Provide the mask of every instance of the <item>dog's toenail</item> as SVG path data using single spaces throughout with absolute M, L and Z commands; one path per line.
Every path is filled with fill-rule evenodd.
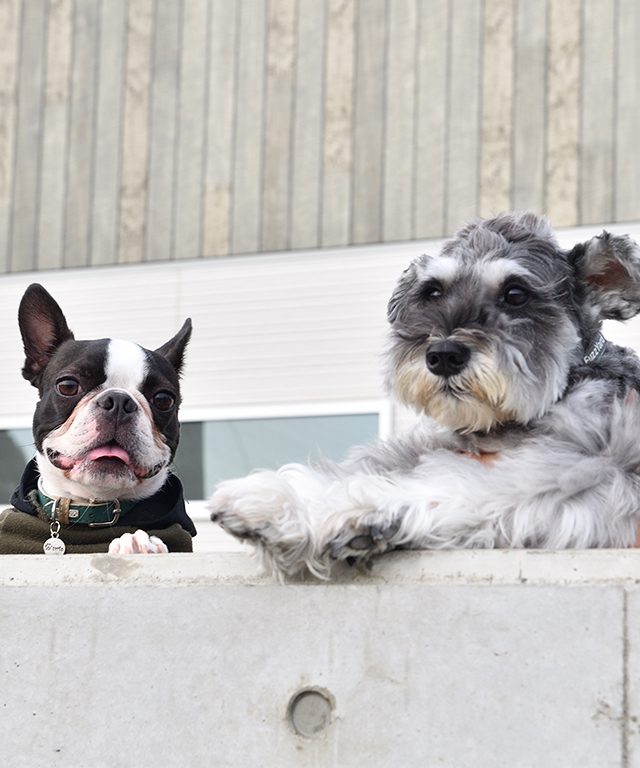
M 400 527 L 400 522 L 394 522 L 389 526 L 382 531 L 382 535 L 385 540 L 391 539 L 398 531 Z

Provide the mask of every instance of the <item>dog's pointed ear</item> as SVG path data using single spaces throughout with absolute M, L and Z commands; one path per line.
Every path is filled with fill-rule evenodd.
M 640 312 L 640 248 L 628 235 L 617 236 L 605 231 L 601 235 L 576 246 L 569 254 L 569 259 L 574 263 L 578 276 L 586 290 L 586 301 L 598 320 L 611 319 L 626 320 Z
M 155 353 L 161 355 L 172 365 L 178 376 L 180 375 L 183 366 L 185 349 L 190 339 L 192 331 L 192 323 L 189 317 L 184 323 L 179 332 L 171 339 L 160 347 L 155 350 Z
M 26 359 L 21 375 L 38 388 L 42 374 L 54 352 L 64 342 L 75 338 L 68 326 L 64 315 L 58 304 L 42 285 L 34 283 L 27 288 L 19 305 L 18 320 Z

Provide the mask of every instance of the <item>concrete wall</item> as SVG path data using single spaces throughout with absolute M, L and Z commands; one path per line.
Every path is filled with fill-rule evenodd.
M 247 555 L 3 557 L 0 561 L 0 611 L 3 641 L 0 647 L 0 740 L 3 766 L 227 766 L 377 768 L 484 767 L 578 768 L 640 765 L 640 551 L 549 552 L 526 551 L 403 553 L 379 559 L 368 573 L 344 567 L 329 584 L 313 581 L 279 584 L 259 574 Z

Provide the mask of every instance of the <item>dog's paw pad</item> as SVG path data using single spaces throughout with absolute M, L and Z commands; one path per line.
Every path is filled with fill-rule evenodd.
M 355 537 L 348 542 L 348 546 L 352 549 L 360 551 L 370 549 L 374 546 L 375 542 L 373 535 L 367 534 L 363 534 Z
M 393 538 L 400 528 L 400 520 L 396 520 L 387 526 L 381 528 L 377 526 L 373 525 L 370 528 L 372 538 L 376 541 L 382 539 L 387 541 Z
M 355 529 L 338 531 L 325 548 L 333 559 L 356 560 L 354 561 L 364 560 L 373 555 L 379 554 L 395 547 L 393 539 L 400 529 L 401 523 L 399 519 L 386 524 L 375 523 L 358 525 Z

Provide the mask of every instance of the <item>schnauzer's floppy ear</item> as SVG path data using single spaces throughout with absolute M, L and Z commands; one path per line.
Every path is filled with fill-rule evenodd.
M 399 318 L 401 321 L 402 309 L 409 292 L 416 280 L 417 272 L 417 261 L 425 262 L 427 257 L 423 256 L 411 263 L 409 267 L 404 271 L 395 287 L 387 306 L 387 317 L 390 324 L 394 324 Z
M 55 300 L 41 285 L 33 283 L 28 287 L 20 303 L 18 314 L 19 327 L 22 336 L 26 360 L 21 374 L 34 386 L 39 386 L 42 373 L 56 349 L 65 341 L 72 340 L 74 336 L 67 324 L 64 314 Z
M 161 355 L 172 365 L 178 376 L 180 375 L 184 360 L 184 353 L 192 332 L 192 323 L 189 317 L 184 323 L 179 332 L 171 339 L 156 350 L 155 353 Z
M 629 236 L 615 236 L 605 231 L 601 235 L 574 247 L 568 256 L 575 264 L 578 276 L 587 290 L 586 300 L 598 320 L 609 319 L 626 320 L 640 312 L 640 248 Z

